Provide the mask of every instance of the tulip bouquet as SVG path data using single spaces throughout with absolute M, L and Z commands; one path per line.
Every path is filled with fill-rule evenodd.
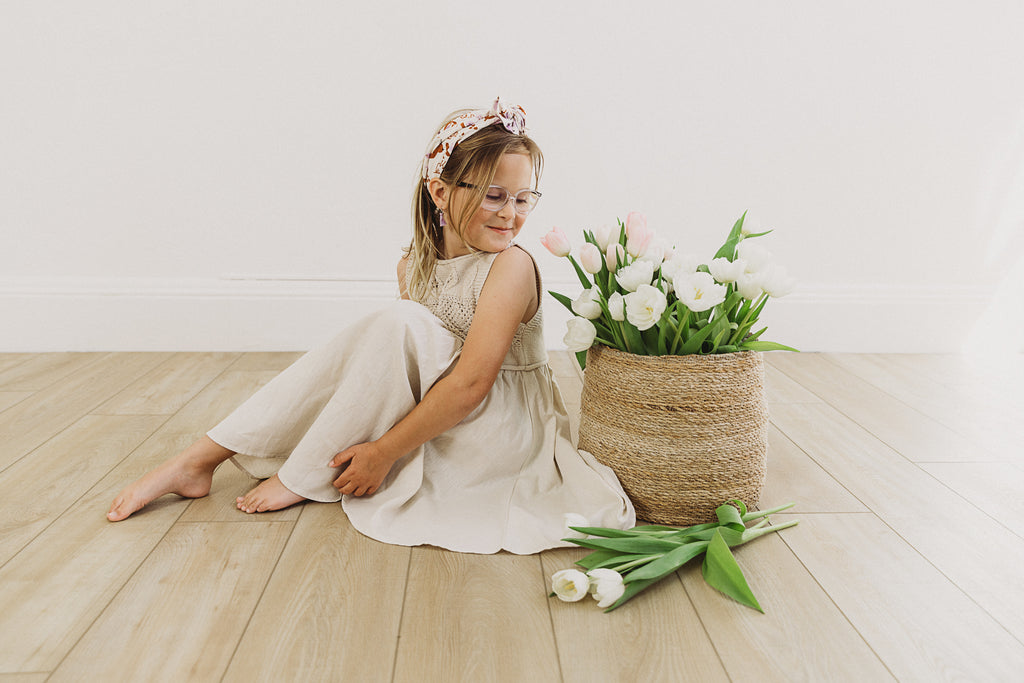
M 575 563 L 587 571 L 565 569 L 552 574 L 552 595 L 564 601 L 575 602 L 590 594 L 598 601 L 598 607 L 614 610 L 643 590 L 676 571 L 689 561 L 704 553 L 702 574 L 706 583 L 737 601 L 763 613 L 730 549 L 765 535 L 797 525 L 796 520 L 775 526 L 768 526 L 768 515 L 790 508 L 793 503 L 764 511 L 749 512 L 741 501 L 733 500 L 715 509 L 719 521 L 684 528 L 650 525 L 626 530 L 573 525 L 576 515 L 567 515 L 567 528 L 576 534 L 564 540 L 595 551 Z M 748 527 L 748 522 L 761 520 Z
M 631 212 L 624 222 L 618 220 L 618 231 L 606 226 L 593 231 L 584 231 L 585 242 L 576 261 L 566 235 L 555 227 L 540 240 L 553 255 L 569 258 L 585 290 L 575 300 L 555 292 L 549 292 L 576 316 L 569 320 L 565 342 L 584 368 L 587 349 L 596 342 L 629 353 L 644 355 L 682 355 L 796 349 L 759 338 L 766 328 L 753 329 L 769 297 L 780 297 L 790 292 L 795 282 L 783 268 L 770 262 L 770 252 L 749 240 L 769 233 L 744 229 L 746 212 L 734 225 L 726 241 L 709 263 L 703 264 L 697 257 L 678 253 L 658 239 L 641 213 Z

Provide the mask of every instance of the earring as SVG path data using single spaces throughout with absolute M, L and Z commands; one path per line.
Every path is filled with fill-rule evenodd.
M 440 227 L 446 227 L 446 221 L 444 211 L 440 209 L 437 209 L 438 222 Z

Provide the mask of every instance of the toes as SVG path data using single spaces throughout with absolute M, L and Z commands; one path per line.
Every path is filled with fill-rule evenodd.
M 108 521 L 120 521 L 128 517 L 133 511 L 129 509 L 128 502 L 119 496 L 112 504 L 110 509 L 107 514 Z
M 237 506 L 239 510 L 250 514 L 256 511 L 257 507 L 257 502 L 254 498 L 252 491 L 243 497 L 237 498 Z

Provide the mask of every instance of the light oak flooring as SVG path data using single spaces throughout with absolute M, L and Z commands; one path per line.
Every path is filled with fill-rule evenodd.
M 234 510 L 233 499 L 254 483 L 229 464 L 217 471 L 211 496 L 193 501 L 167 496 L 124 523 L 110 524 L 103 515 L 121 486 L 186 446 L 297 357 L 290 353 L 0 354 L 0 681 L 697 681 L 1012 681 L 1024 675 L 1024 415 L 1024 356 L 984 362 L 957 356 L 768 354 L 767 389 L 771 414 L 768 481 L 761 508 L 795 500 L 798 526 L 738 548 L 736 555 L 767 614 L 740 606 L 704 585 L 697 561 L 608 615 L 590 601 L 570 605 L 548 597 L 548 577 L 583 554 L 567 548 L 532 556 L 458 554 L 429 547 L 390 547 L 354 532 L 339 505 L 310 504 L 254 517 Z M 578 412 L 581 381 L 567 353 L 551 357 L 571 411 Z

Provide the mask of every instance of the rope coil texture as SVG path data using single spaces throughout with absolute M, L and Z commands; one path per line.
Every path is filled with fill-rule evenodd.
M 579 445 L 616 472 L 640 519 L 661 524 L 684 525 L 716 521 L 715 508 L 728 500 L 738 498 L 753 510 L 757 503 L 765 482 L 768 414 L 765 396 L 763 356 L 760 352 L 674 356 L 638 356 L 595 344 L 589 351 L 584 375 Z

